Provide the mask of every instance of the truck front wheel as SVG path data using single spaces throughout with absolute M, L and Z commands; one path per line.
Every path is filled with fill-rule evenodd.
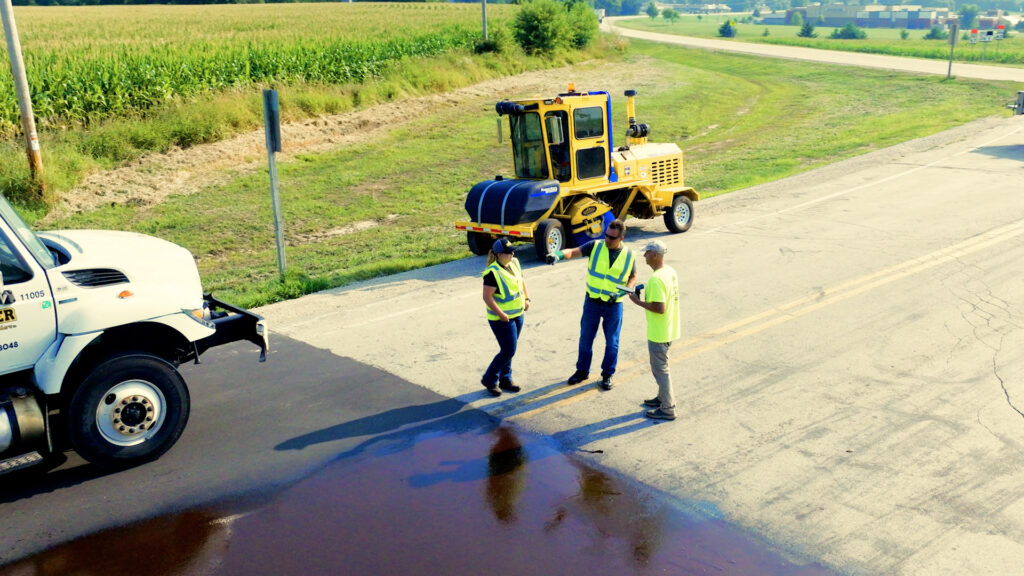
M 539 225 L 535 234 L 535 246 L 537 255 L 539 259 L 544 260 L 547 255 L 563 249 L 566 245 L 566 236 L 564 228 L 561 222 L 556 219 L 550 218 L 542 221 Z
M 190 399 L 186 385 L 174 366 L 151 354 L 133 353 L 115 357 L 100 364 L 85 378 L 71 399 L 68 411 L 68 433 L 73 447 L 86 460 L 99 466 L 117 468 L 132 466 L 158 458 L 176 442 L 184 430 L 190 412 Z
M 693 208 L 691 200 L 684 195 L 681 194 L 674 197 L 670 211 L 665 212 L 664 219 L 667 229 L 673 233 L 680 233 L 685 232 L 691 227 L 693 219 Z

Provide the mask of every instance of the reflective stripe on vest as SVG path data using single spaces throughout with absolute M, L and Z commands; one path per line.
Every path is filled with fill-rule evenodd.
M 481 276 L 485 276 L 493 271 L 498 285 L 494 294 L 494 298 L 499 307 L 510 319 L 523 314 L 522 277 L 521 267 L 517 259 L 513 258 L 509 264 L 511 271 L 504 269 L 495 261 L 486 268 Z M 488 320 L 500 320 L 499 316 L 493 312 L 489 306 L 485 306 Z
M 588 268 L 587 287 L 587 292 L 591 297 L 607 300 L 621 301 L 625 296 L 614 286 L 626 284 L 629 274 L 632 269 L 633 257 L 632 252 L 625 248 L 621 250 L 619 256 L 614 263 L 609 264 L 609 251 L 603 241 L 598 241 L 592 251 Z

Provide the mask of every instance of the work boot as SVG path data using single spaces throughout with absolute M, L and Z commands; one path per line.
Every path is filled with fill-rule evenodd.
M 656 398 L 648 399 L 643 401 L 643 405 L 654 408 L 661 408 L 661 402 L 659 398 L 655 397 Z
M 607 391 L 612 389 L 614 385 L 612 381 L 612 375 L 608 374 L 602 374 L 602 380 L 600 385 L 603 390 Z
M 589 377 L 589 373 L 581 370 L 577 370 L 573 375 L 568 378 L 567 383 L 569 385 L 575 385 L 580 383 L 584 381 Z
M 517 386 L 511 379 L 504 380 L 504 379 L 499 382 L 499 386 L 500 390 L 512 393 L 520 392 L 521 387 Z
M 657 408 L 657 409 L 646 411 L 645 414 L 646 417 L 654 419 L 667 420 L 675 420 L 676 418 L 675 414 L 666 411 L 661 408 Z
M 488 384 L 482 380 L 481 383 L 485 388 L 486 390 L 491 396 L 496 397 L 501 396 L 502 392 L 495 384 Z

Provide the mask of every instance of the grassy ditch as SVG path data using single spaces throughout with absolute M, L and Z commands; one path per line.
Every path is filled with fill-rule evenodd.
M 901 38 L 901 29 L 864 28 L 868 38 L 856 40 L 844 40 L 828 38 L 835 28 L 815 25 L 816 38 L 798 38 L 799 26 L 770 26 L 740 22 L 736 25 L 737 35 L 730 40 L 748 42 L 778 44 L 823 49 L 946 60 L 950 57 L 950 47 L 946 40 L 923 40 L 929 30 L 908 30 L 906 39 Z M 647 17 L 617 21 L 616 26 L 659 33 L 718 39 L 718 28 L 728 20 L 736 20 L 736 16 L 724 15 L 685 15 L 674 23 L 661 18 L 651 19 Z M 954 61 L 1018 66 L 1024 66 L 1024 36 L 1012 32 L 1009 37 L 997 42 L 970 44 L 968 40 L 959 39 L 954 51 Z
M 146 208 L 128 206 L 110 207 L 50 223 L 54 227 L 115 228 L 153 234 L 187 246 L 197 257 L 206 288 L 231 301 L 252 307 L 363 279 L 426 266 L 468 256 L 464 235 L 452 229 L 452 221 L 464 217 L 463 197 L 473 183 L 511 170 L 510 150 L 495 141 L 493 103 L 500 98 L 518 96 L 511 81 L 508 94 L 487 95 L 469 106 L 418 109 L 413 119 L 360 146 L 326 154 L 304 156 L 279 165 L 290 274 L 283 282 L 278 278 L 267 174 L 243 175 L 190 196 L 171 196 L 162 204 Z M 946 129 L 978 118 L 1001 113 L 1005 94 L 1015 89 L 1010 83 L 940 79 L 887 72 L 683 49 L 634 41 L 624 62 L 593 62 L 578 69 L 608 83 L 580 87 L 613 93 L 614 134 L 621 135 L 625 127 L 623 89 L 638 89 L 637 118 L 653 127 L 652 141 L 675 141 L 685 150 L 687 181 L 707 197 L 783 177 L 852 156 Z

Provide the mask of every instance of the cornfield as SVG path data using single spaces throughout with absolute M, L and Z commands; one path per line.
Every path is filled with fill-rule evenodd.
M 168 100 L 207 92 L 247 86 L 301 83 L 357 83 L 379 74 L 391 63 L 404 58 L 430 56 L 471 48 L 480 35 L 480 8 L 472 4 L 414 4 L 320 3 L 310 4 L 158 6 L 20 7 L 15 11 L 35 114 L 41 128 L 87 123 L 118 115 L 141 112 Z M 19 128 L 19 114 L 11 75 L 0 74 L 0 134 L 9 136 Z

